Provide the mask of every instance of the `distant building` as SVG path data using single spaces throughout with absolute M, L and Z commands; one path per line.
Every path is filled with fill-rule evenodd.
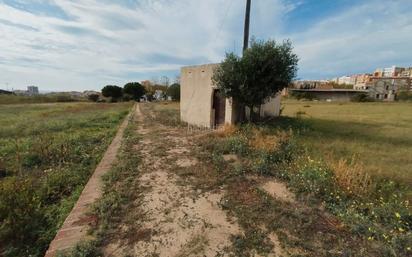
M 154 95 L 153 93 L 153 98 L 156 100 L 160 101 L 161 100 L 165 100 L 165 93 L 161 90 L 155 90 Z
M 375 77 L 393 77 L 404 76 L 403 73 L 409 69 L 409 73 L 410 72 L 410 68 L 406 68 L 394 66 L 392 66 L 392 67 L 376 69 L 373 75 Z
M 340 85 L 354 85 L 356 82 L 356 77 L 350 76 L 344 76 L 337 78 L 337 79 L 336 83 Z
M 296 89 L 309 89 L 322 88 L 329 87 L 327 86 L 331 83 L 329 81 L 325 80 L 302 80 L 298 81 L 294 81 L 292 84 L 292 87 Z
M 30 95 L 37 95 L 39 94 L 39 90 L 38 87 L 34 86 L 28 86 L 27 89 L 27 94 Z
M 369 80 L 363 83 L 356 84 L 354 88 L 357 90 L 367 90 L 370 97 L 376 100 L 388 101 L 392 101 L 396 100 L 397 94 L 401 91 L 410 91 L 412 86 L 411 81 L 412 83 L 412 77 L 406 77 L 394 76 L 392 77 L 370 77 Z

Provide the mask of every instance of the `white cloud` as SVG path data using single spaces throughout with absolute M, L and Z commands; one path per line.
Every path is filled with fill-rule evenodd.
M 7 82 L 12 86 L 21 88 L 32 83 L 46 90 L 73 90 L 98 89 L 107 84 L 122 84 L 130 80 L 140 80 L 163 74 L 173 75 L 184 65 L 221 61 L 226 51 L 241 50 L 245 1 L 229 0 L 210 0 L 206 1 L 178 0 L 103 1 L 93 0 L 38 0 L 34 1 L 18 0 L 19 8 L 11 7 L 0 0 L 0 87 Z M 411 51 L 406 51 L 412 39 L 411 16 L 406 14 L 412 10 L 408 0 L 380 1 L 371 0 L 364 4 L 356 4 L 351 9 L 323 19 L 305 31 L 298 34 L 289 34 L 284 17 L 300 6 L 305 1 L 273 0 L 259 0 L 253 2 L 251 34 L 261 38 L 291 38 L 301 59 L 300 66 L 300 76 L 315 77 L 338 75 L 342 73 L 356 70 L 364 71 L 372 67 L 385 65 L 396 61 L 402 64 L 412 55 Z M 50 15 L 52 10 L 36 11 L 30 10 L 30 4 L 52 5 L 54 10 L 59 10 L 60 15 Z
M 350 9 L 332 17 L 324 19 L 303 33 L 290 35 L 296 47 L 296 51 L 301 58 L 300 67 L 300 75 L 308 78 L 317 78 L 335 76 L 360 72 L 371 72 L 376 68 L 383 66 L 400 65 L 412 65 L 412 54 L 410 46 L 412 41 L 412 2 L 407 0 L 383 1 L 374 0 L 355 5 Z

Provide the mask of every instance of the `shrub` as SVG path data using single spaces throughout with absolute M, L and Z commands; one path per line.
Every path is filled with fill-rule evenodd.
M 339 187 L 348 195 L 366 196 L 371 193 L 373 184 L 370 175 L 364 172 L 364 166 L 357 162 L 353 161 L 352 163 L 348 163 L 348 161 L 342 159 L 338 161 L 331 161 L 331 167 L 334 173 L 336 182 Z
M 173 101 L 180 101 L 180 85 L 176 83 L 174 84 L 173 84 L 169 87 L 168 88 L 166 94 L 167 92 L 167 95 L 171 97 Z
M 73 102 L 75 101 L 71 96 L 67 95 L 58 95 L 56 99 L 56 102 Z
M 367 95 L 369 94 L 363 93 L 360 94 L 357 94 L 351 98 L 351 101 L 354 102 L 371 102 L 374 100 Z
M 412 101 L 412 93 L 411 91 L 407 91 L 403 90 L 405 91 L 400 91 L 397 96 L 397 100 L 402 101 Z
M 100 96 L 99 94 L 92 94 L 88 95 L 88 100 L 93 102 L 97 102 L 99 100 Z

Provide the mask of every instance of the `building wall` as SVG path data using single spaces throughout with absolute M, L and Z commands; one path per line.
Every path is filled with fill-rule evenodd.
M 279 93 L 274 97 L 270 98 L 266 103 L 261 106 L 261 111 L 260 116 L 263 117 L 275 117 L 280 115 L 281 101 L 281 94 Z
M 180 101 L 181 115 L 181 120 L 191 125 L 202 127 L 214 127 L 214 110 L 212 109 L 213 99 L 213 93 L 216 88 L 212 82 L 213 71 L 216 68 L 218 64 L 209 64 L 205 65 L 183 67 L 181 70 L 181 97 Z M 272 98 L 262 106 L 261 111 L 261 117 L 274 116 L 279 116 L 280 112 L 280 93 L 277 96 Z M 238 109 L 236 104 L 230 99 L 226 99 L 225 119 L 225 123 L 230 124 L 234 124 L 238 119 Z
M 213 119 L 212 106 L 212 98 L 213 92 L 212 79 L 213 71 L 217 66 L 217 64 L 207 64 L 207 65 L 183 67 L 181 70 L 181 98 L 180 102 L 181 114 L 181 120 L 190 124 L 203 127 L 211 127 Z

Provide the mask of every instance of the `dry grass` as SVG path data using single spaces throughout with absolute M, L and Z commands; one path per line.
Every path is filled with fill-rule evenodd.
M 252 137 L 249 141 L 249 146 L 253 149 L 263 151 L 271 152 L 279 149 L 279 148 L 282 144 L 283 143 L 289 141 L 292 136 L 292 131 L 278 131 L 274 134 L 265 134 L 262 130 L 255 128 L 253 128 L 251 133 Z
M 234 125 L 225 124 L 225 125 L 218 130 L 216 131 L 216 135 L 220 137 L 228 137 L 234 135 L 237 131 L 238 133 L 238 127 Z
M 350 162 L 341 158 L 339 161 L 330 161 L 330 165 L 335 175 L 337 185 L 349 195 L 356 195 L 367 196 L 372 190 L 373 183 L 370 175 L 365 172 L 365 168 L 363 164 L 354 160 L 354 159 Z

